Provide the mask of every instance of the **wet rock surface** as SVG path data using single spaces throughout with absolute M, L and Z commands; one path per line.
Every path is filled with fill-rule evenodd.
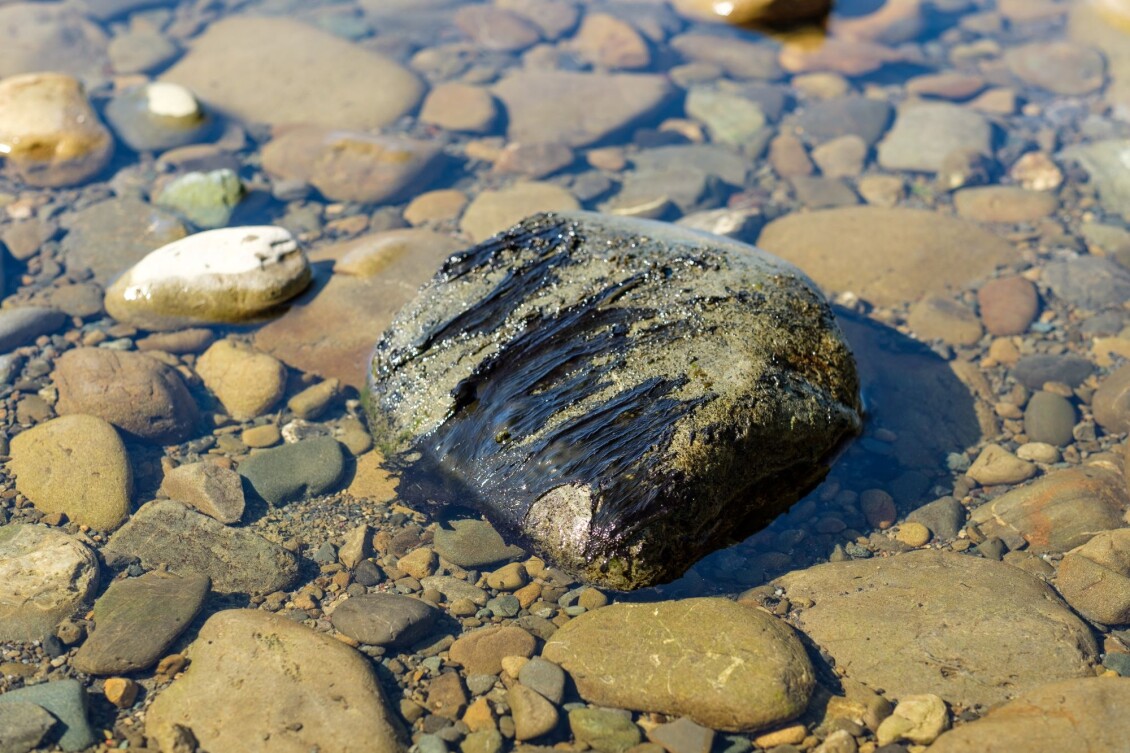
M 563 567 L 613 587 L 632 588 L 672 578 L 728 531 L 754 526 L 784 499 L 793 499 L 823 474 L 826 455 L 858 429 L 856 374 L 850 356 L 820 296 L 796 270 L 749 247 L 645 223 L 575 215 L 533 217 L 500 238 L 453 257 L 380 342 L 374 360 L 369 413 L 376 440 L 390 452 L 419 451 L 425 456 L 410 473 L 456 484 L 461 491 L 450 499 L 479 508 L 507 531 L 519 535 Z M 758 446 L 762 462 L 749 465 L 741 448 Z
M 44 526 L 22 525 L 0 526 L 0 605 L 0 640 L 37 640 L 49 634 L 58 622 L 74 613 L 92 594 L 99 581 L 98 563 L 93 551 L 77 539 Z
M 933 693 L 952 703 L 987 706 L 1014 697 L 1017 693 L 1056 679 L 1088 676 L 1098 651 L 1090 631 L 1043 582 L 1009 565 L 948 553 L 923 551 L 880 560 L 831 563 L 786 575 L 774 582 L 792 603 L 808 603 L 792 619 L 793 624 L 833 658 L 837 667 L 849 677 L 899 697 L 910 694 Z M 887 642 L 872 640 L 878 634 L 902 648 L 892 653 Z M 949 587 L 953 578 L 960 578 L 964 588 L 957 592 Z M 1022 667 L 1010 659 L 1017 652 L 1026 656 Z
M 813 670 L 798 639 L 784 623 L 755 607 L 719 599 L 693 599 L 677 602 L 614 605 L 572 621 L 548 640 L 543 656 L 563 667 L 576 684 L 582 697 L 600 705 L 687 716 L 714 729 L 752 731 L 790 720 L 803 711 L 814 683 Z M 713 625 L 709 639 L 696 629 L 700 621 Z

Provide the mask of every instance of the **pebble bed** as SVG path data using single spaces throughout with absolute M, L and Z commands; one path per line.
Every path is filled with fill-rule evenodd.
M 768 35 L 705 19 L 701 2 L 362 0 L 315 5 L 279 0 L 193 4 L 90 0 L 81 5 L 0 3 L 0 543 L 0 752 L 40 750 L 530 752 L 543 749 L 613 753 L 891 753 L 1122 749 L 1130 725 L 1130 491 L 1126 471 L 1130 402 L 1130 4 L 1119 0 L 888 0 L 881 4 L 841 3 L 819 45 L 810 31 Z M 509 542 L 467 509 L 407 507 L 370 436 L 361 399 L 370 352 L 385 327 L 445 258 L 537 212 L 582 209 L 678 223 L 755 244 L 802 267 L 833 300 L 862 377 L 867 423 L 820 487 L 761 532 L 701 560 L 678 581 L 629 594 L 591 588 Z M 204 249 L 203 231 L 225 234 L 219 267 L 142 264 L 157 249 Z

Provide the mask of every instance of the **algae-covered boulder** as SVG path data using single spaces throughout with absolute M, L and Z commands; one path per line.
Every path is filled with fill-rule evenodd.
M 391 325 L 375 348 L 367 397 L 372 429 L 386 456 L 403 465 L 402 496 L 468 505 L 486 514 L 497 527 L 583 579 L 613 588 L 630 589 L 670 580 L 733 535 L 747 534 L 781 512 L 822 478 L 837 447 L 860 428 L 858 381 L 852 358 L 827 303 L 798 269 L 751 246 L 659 223 L 581 213 L 536 215 L 478 246 L 452 256 Z

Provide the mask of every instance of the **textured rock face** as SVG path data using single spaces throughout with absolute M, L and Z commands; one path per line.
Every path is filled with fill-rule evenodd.
M 851 357 L 827 305 L 809 280 L 793 267 L 746 245 L 657 223 L 580 214 L 534 216 L 492 240 L 452 257 L 390 327 L 376 348 L 370 379 L 370 425 L 388 457 L 414 458 L 402 488 L 426 490 L 431 499 L 470 504 L 564 569 L 612 588 L 630 589 L 671 579 L 730 535 L 763 524 L 823 477 L 831 451 L 859 428 L 858 380 Z
M 813 669 L 798 638 L 784 622 L 755 607 L 718 598 L 704 598 L 646 604 L 618 604 L 586 613 L 558 630 L 547 643 L 543 653 L 547 660 L 560 664 L 571 675 L 582 698 L 600 705 L 686 716 L 703 725 L 730 731 L 747 731 L 765 728 L 794 718 L 804 710 L 815 682 Z

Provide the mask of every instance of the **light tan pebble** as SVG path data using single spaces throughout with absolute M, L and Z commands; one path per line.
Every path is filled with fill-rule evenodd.
M 1021 356 L 1019 349 L 1010 338 L 1002 337 L 993 340 L 990 344 L 988 354 L 990 358 L 999 363 L 1008 366 L 1015 365 L 1019 360 Z
M 137 697 L 139 688 L 137 683 L 132 679 L 120 677 L 112 677 L 105 680 L 103 688 L 103 695 L 115 706 L 122 709 L 128 708 L 133 705 Z
M 855 739 L 847 730 L 839 729 L 834 731 L 826 737 L 824 741 L 814 749 L 814 753 L 857 753 L 858 747 Z
M 243 343 L 231 340 L 222 340 L 213 344 L 196 362 L 196 371 L 206 386 L 219 400 L 231 417 L 237 420 L 246 420 L 261 415 L 271 409 L 284 394 L 286 382 L 286 369 L 278 360 Z
M 534 556 L 527 559 L 524 563 L 527 571 L 531 578 L 540 579 L 545 579 L 549 577 L 547 566 L 545 562 L 539 557 Z
M 794 724 L 771 732 L 762 734 L 754 738 L 753 742 L 759 747 L 769 749 L 781 745 L 796 745 L 804 741 L 807 735 L 805 724 Z
M 594 588 L 587 588 L 580 593 L 577 604 L 589 611 L 591 611 L 606 606 L 609 602 L 608 596 L 598 589 Z
M 466 724 L 471 732 L 476 732 L 482 730 L 495 728 L 495 721 L 493 712 L 486 696 L 481 696 L 469 705 L 462 718 L 463 723 Z
M 458 598 L 450 604 L 448 610 L 454 617 L 468 617 L 477 613 L 478 607 L 468 598 Z
M 436 569 L 437 559 L 435 552 L 427 547 L 421 547 L 411 551 L 399 559 L 397 563 L 397 568 L 417 580 L 433 575 Z
M 403 217 L 410 224 L 415 226 L 456 220 L 468 203 L 468 196 L 461 191 L 454 189 L 441 189 L 421 194 L 412 200 L 403 211 Z
M 898 204 L 903 197 L 905 190 L 903 179 L 895 176 L 881 175 L 869 175 L 860 179 L 857 186 L 859 193 L 868 204 L 883 207 L 892 207 Z
M 398 479 L 383 468 L 384 458 L 380 452 L 374 451 L 365 454 L 357 458 L 355 471 L 353 479 L 346 491 L 350 495 L 359 499 L 366 499 L 376 502 L 389 502 L 397 498 L 396 490 Z
M 522 609 L 528 609 L 540 598 L 542 591 L 542 585 L 538 583 L 530 583 L 514 592 L 515 597 L 517 598 Z
M 680 118 L 669 118 L 661 123 L 658 129 L 661 132 L 677 133 L 693 143 L 704 143 L 706 140 L 706 133 L 701 123 L 692 120 Z
M 1023 412 L 1019 406 L 1009 402 L 999 402 L 994 405 L 994 411 L 999 417 L 1009 419 L 1018 420 L 1023 418 Z
M 917 548 L 923 546 L 931 540 L 931 533 L 925 525 L 915 522 L 906 522 L 899 525 L 899 529 L 895 536 L 896 540 L 908 546 Z
M 797 91 L 809 97 L 817 99 L 830 99 L 847 94 L 851 88 L 851 84 L 844 76 L 835 73 L 819 72 L 817 73 L 801 74 L 792 78 L 792 85 Z
M 337 395 L 340 384 L 337 379 L 327 379 L 303 390 L 289 399 L 287 404 L 288 408 L 300 418 L 305 419 L 314 419 L 325 410 Z
M 627 163 L 623 148 L 619 147 L 603 147 L 589 150 L 586 155 L 586 159 L 590 166 L 597 169 L 617 172 L 624 169 Z
M 1032 463 L 1019 458 L 997 444 L 989 444 L 980 453 L 966 473 L 971 478 L 984 486 L 1019 483 L 1036 475 L 1037 469 Z
M 510 563 L 487 575 L 486 580 L 488 587 L 501 591 L 512 592 L 521 588 L 527 584 L 529 579 L 525 567 L 520 563 Z
M 1028 152 L 1020 157 L 1009 170 L 1010 177 L 1025 189 L 1040 191 L 1051 191 L 1057 189 L 1063 182 L 1063 173 L 1051 158 L 1043 152 Z
M 435 125 L 448 130 L 475 133 L 489 133 L 499 114 L 497 104 L 486 89 L 461 83 L 449 82 L 435 86 L 428 94 L 422 106 L 418 118 L 420 122 Z
M 512 678 L 517 678 L 522 668 L 530 660 L 522 655 L 505 656 L 501 660 L 502 668 L 504 672 Z
M 279 443 L 282 439 L 280 430 L 277 425 L 271 423 L 248 428 L 241 433 L 240 438 L 243 443 L 251 448 L 263 448 L 270 447 Z
M 1018 447 L 1016 454 L 1021 459 L 1044 464 L 1053 464 L 1059 462 L 1061 458 L 1061 454 L 1057 448 L 1049 444 L 1041 442 L 1030 442 Z
M 312 594 L 303 592 L 297 595 L 293 600 L 295 608 L 303 610 L 316 610 L 319 606 L 319 600 L 315 598 Z
M 342 633 L 334 633 L 333 637 L 337 640 L 345 644 L 355 648 L 361 645 L 359 641 L 349 636 Z
M 876 733 L 878 744 L 882 746 L 901 740 L 906 740 L 921 745 L 928 745 L 950 727 L 949 711 L 944 701 L 936 695 L 928 694 L 907 696 L 900 700 L 891 715 L 881 723 Z
M 340 561 L 346 568 L 353 569 L 364 559 L 372 555 L 371 538 L 372 529 L 365 523 L 361 523 L 352 529 L 347 535 L 344 543 L 340 549 L 338 555 Z

